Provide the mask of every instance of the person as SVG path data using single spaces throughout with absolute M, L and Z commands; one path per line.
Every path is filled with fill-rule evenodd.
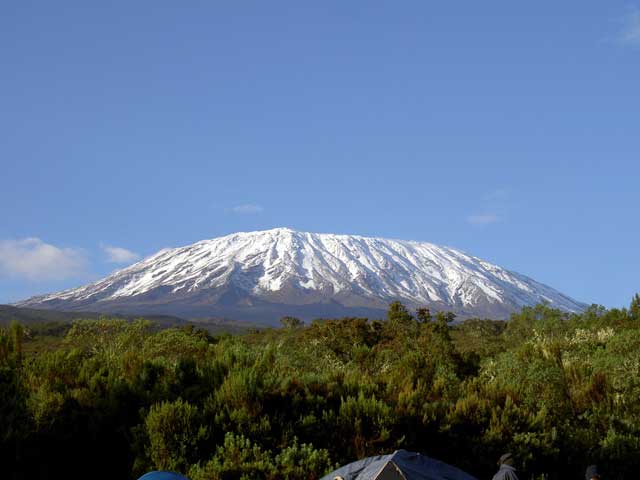
M 519 480 L 514 466 L 514 459 L 511 453 L 504 453 L 500 458 L 498 462 L 499 468 L 498 472 L 494 475 L 492 480 Z
M 591 465 L 587 467 L 585 474 L 585 480 L 600 480 L 601 477 L 598 471 L 598 469 L 596 465 Z

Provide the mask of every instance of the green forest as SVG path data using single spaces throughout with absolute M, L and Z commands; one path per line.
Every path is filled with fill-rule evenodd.
M 339 465 L 361 458 L 402 448 L 443 460 L 481 478 L 491 478 L 499 456 L 508 450 L 514 454 L 521 479 L 582 478 L 585 466 L 597 462 L 607 479 L 636 478 L 640 463 L 640 296 L 636 295 L 628 308 L 610 310 L 594 305 L 581 314 L 568 314 L 544 305 L 526 307 L 506 321 L 473 319 L 457 322 L 453 314 L 420 309 L 413 313 L 397 302 L 390 304 L 386 319 L 347 318 L 303 323 L 292 317 L 283 318 L 281 327 L 236 334 L 213 334 L 195 327 L 160 328 L 151 321 L 102 318 L 26 325 L 15 322 L 0 331 L 0 477 L 8 479 L 133 479 L 152 469 L 178 470 L 192 479 L 315 479 Z

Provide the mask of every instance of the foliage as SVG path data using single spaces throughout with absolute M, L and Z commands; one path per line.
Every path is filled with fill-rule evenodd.
M 72 326 L 14 324 L 0 330 L 0 453 L 8 478 L 87 478 L 135 478 L 146 471 L 158 468 L 176 470 L 198 479 L 311 479 L 357 458 L 401 449 L 416 450 L 460 467 L 481 478 L 492 475 L 498 455 L 508 450 L 515 454 L 521 478 L 554 479 L 581 475 L 586 465 L 597 462 L 609 478 L 631 478 L 640 466 L 640 297 L 636 295 L 628 309 L 610 309 L 594 305 L 581 314 L 568 314 L 544 305 L 525 307 L 507 322 L 475 319 L 455 323 L 451 314 L 420 309 L 413 314 L 399 302 L 391 304 L 386 321 L 352 318 L 313 321 L 308 327 L 293 316 L 283 320 L 283 327 L 237 336 L 214 337 L 194 327 L 159 329 L 145 320 L 100 319 L 75 322 Z
M 304 325 L 303 321 L 296 317 L 290 316 L 283 316 L 280 321 L 281 325 L 285 328 L 289 328 L 289 329 L 302 327 Z
M 163 402 L 152 406 L 145 420 L 146 433 L 149 439 L 149 446 L 148 453 L 155 468 L 159 470 L 184 471 L 191 462 L 197 460 L 199 443 L 207 437 L 208 429 L 198 421 L 198 408 L 179 399 L 173 402 Z
M 332 469 L 327 450 L 317 450 L 310 444 L 299 444 L 295 437 L 290 446 L 283 448 L 281 452 L 275 455 L 262 449 L 258 444 L 252 442 L 244 436 L 229 432 L 225 436 L 223 445 L 219 446 L 215 455 L 212 459 L 203 464 L 194 465 L 189 472 L 189 477 L 193 480 L 267 479 L 272 480 L 283 478 L 290 479 L 305 479 L 312 480 Z

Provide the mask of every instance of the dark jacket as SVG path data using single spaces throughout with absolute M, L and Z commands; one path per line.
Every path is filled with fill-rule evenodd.
M 516 474 L 516 470 L 512 465 L 502 464 L 498 472 L 494 475 L 492 480 L 519 480 Z
M 595 465 L 590 465 L 586 470 L 585 475 L 585 479 L 588 480 L 595 478 L 599 479 L 600 477 L 597 466 Z

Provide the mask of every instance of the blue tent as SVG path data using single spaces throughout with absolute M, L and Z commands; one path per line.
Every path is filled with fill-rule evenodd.
M 137 480 L 189 480 L 188 478 L 180 474 L 175 472 L 163 471 L 155 471 L 144 474 Z
M 415 453 L 397 449 L 393 454 L 370 457 L 348 464 L 325 476 L 320 480 L 455 480 L 476 480 L 474 477 L 457 468 L 440 461 Z

